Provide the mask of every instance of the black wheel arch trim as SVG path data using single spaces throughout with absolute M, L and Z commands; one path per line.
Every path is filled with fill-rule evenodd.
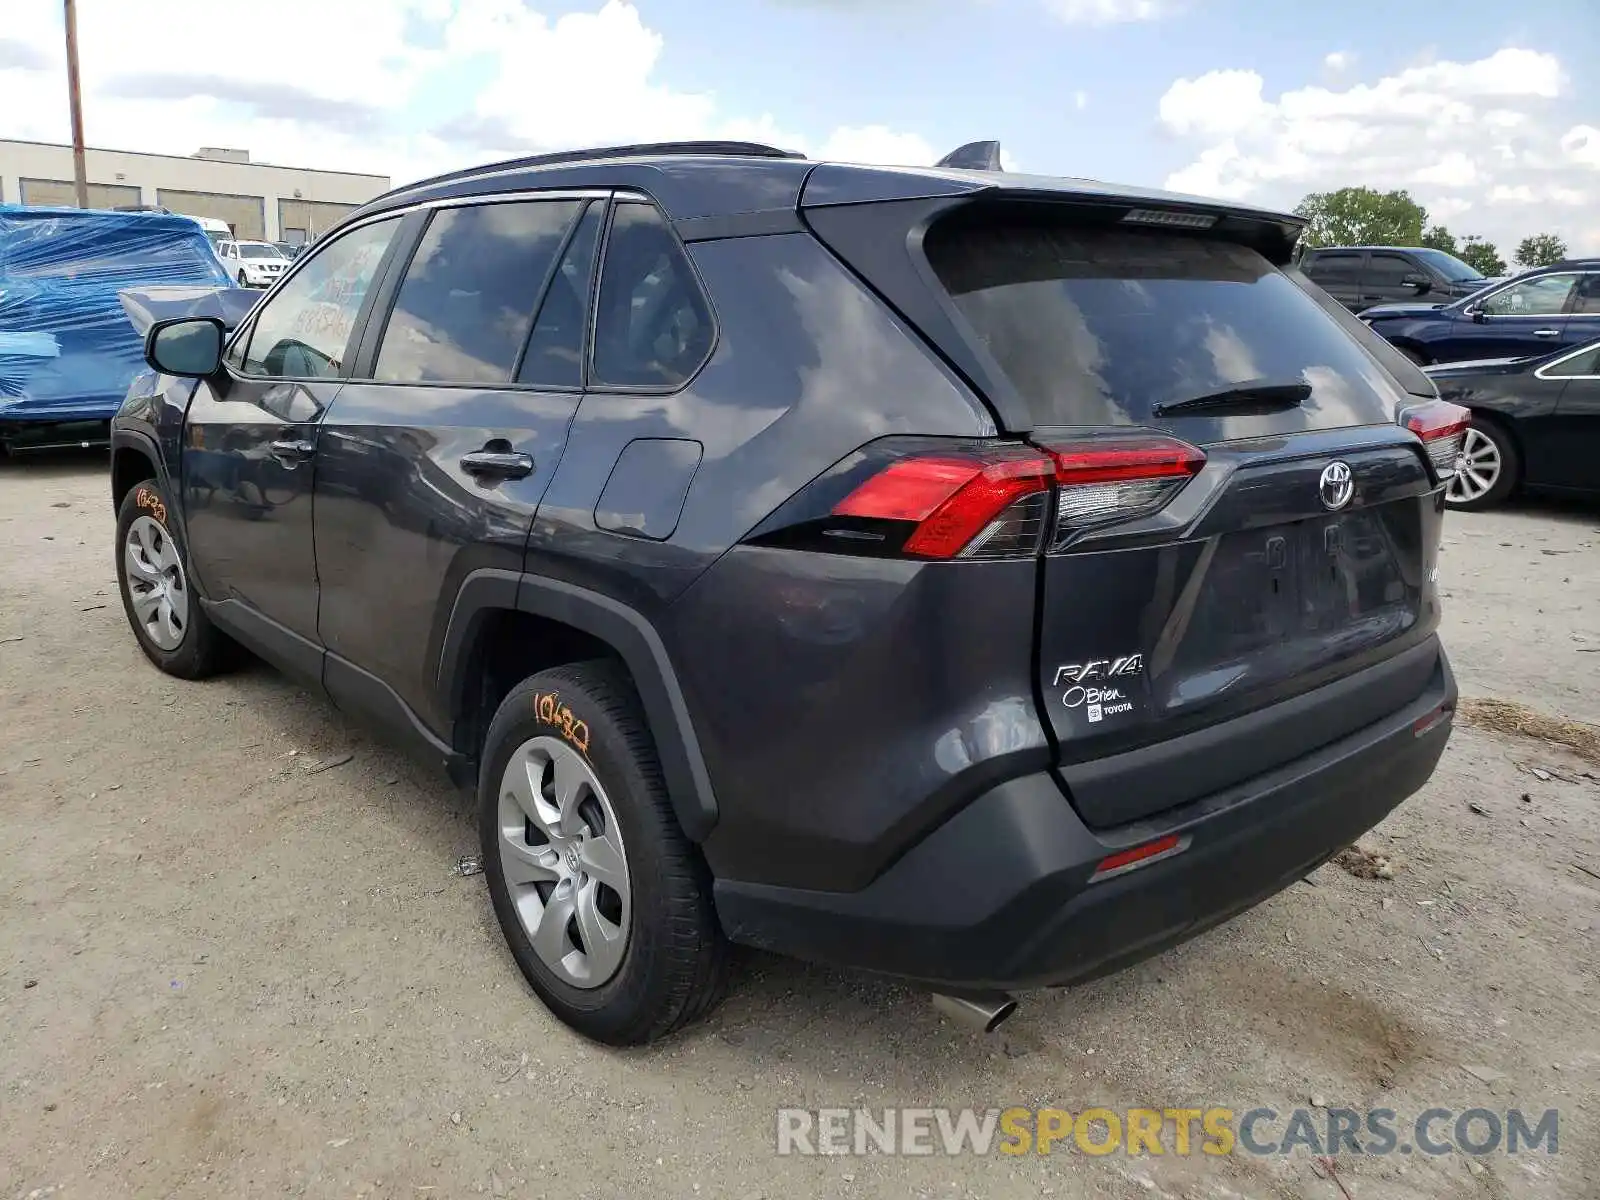
M 650 726 L 674 810 L 687 837 L 702 842 L 715 825 L 719 809 L 682 690 L 663 642 L 648 621 L 638 612 L 606 596 L 572 584 L 540 576 L 490 569 L 474 571 L 463 581 L 452 610 L 441 647 L 437 684 L 443 709 L 457 722 L 464 710 L 471 683 L 466 677 L 469 651 L 486 618 L 493 612 L 513 610 L 556 621 L 588 634 L 613 647 L 631 675 Z
M 116 451 L 126 449 L 137 450 L 151 461 L 156 473 L 155 477 L 158 483 L 165 490 L 170 490 L 168 468 L 154 435 L 144 431 L 112 425 L 110 437 L 110 443 L 114 464 Z

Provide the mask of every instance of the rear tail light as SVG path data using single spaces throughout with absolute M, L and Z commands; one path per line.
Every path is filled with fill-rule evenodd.
M 1089 438 L 1069 443 L 1045 444 L 1056 465 L 1057 498 L 1054 543 L 1059 545 L 1084 528 L 1148 516 L 1162 509 L 1205 464 L 1205 455 L 1197 448 L 1165 435 L 1137 435 Z
M 901 546 L 902 553 L 931 559 L 1011 557 L 1036 553 L 1043 530 L 1046 510 L 1045 496 L 1053 478 L 1053 464 L 1047 456 L 1023 447 L 1000 446 L 989 452 L 957 456 L 925 455 L 900 459 L 861 483 L 832 509 L 832 516 L 916 523 Z
M 1457 471 L 1457 463 L 1462 451 L 1465 433 L 1471 421 L 1471 412 L 1464 407 L 1443 401 L 1431 401 L 1404 410 L 1400 415 L 1400 422 L 1421 439 L 1438 476 L 1443 480 L 1450 480 Z
M 877 556 L 908 556 L 933 560 L 1018 558 L 1036 556 L 1047 542 L 1058 547 L 1084 528 L 1148 516 L 1163 507 L 1206 462 L 1202 451 L 1164 435 L 1135 433 L 1093 436 L 1036 446 L 1010 442 L 943 442 L 933 439 L 882 439 L 827 474 L 768 519 L 750 537 L 758 543 Z

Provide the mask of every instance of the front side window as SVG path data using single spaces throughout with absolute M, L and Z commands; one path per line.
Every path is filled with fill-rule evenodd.
M 1370 258 L 1366 279 L 1367 286 L 1377 288 L 1398 289 L 1402 288 L 1406 277 L 1420 274 L 1419 269 L 1403 257 L 1391 254 L 1373 253 Z
M 1481 306 L 1483 313 L 1494 316 L 1553 316 L 1563 313 L 1577 277 L 1569 274 L 1543 276 L 1511 285 L 1487 298 Z
M 714 338 L 713 317 L 684 251 L 659 211 L 648 202 L 629 201 L 616 204 L 606 245 L 598 297 L 592 384 L 622 387 L 678 387 L 688 380 L 708 357 Z
M 1415 256 L 1428 264 L 1444 278 L 1452 283 L 1469 282 L 1485 278 L 1481 272 L 1452 255 L 1432 248 L 1419 248 L 1412 252 Z
M 241 368 L 248 375 L 293 378 L 336 378 L 342 373 L 346 350 L 363 301 L 400 222 L 399 216 L 358 228 L 329 244 L 283 284 L 256 316 Z
M 539 200 L 442 209 L 433 216 L 409 266 L 383 336 L 373 376 L 381 381 L 410 383 L 503 384 L 510 380 L 534 319 L 534 309 L 569 227 L 583 207 L 584 201 Z

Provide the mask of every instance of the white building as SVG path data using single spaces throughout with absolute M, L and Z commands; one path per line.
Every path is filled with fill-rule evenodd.
M 104 208 L 140 205 L 165 207 L 173 212 L 225 221 L 238 238 L 299 242 L 315 239 L 358 206 L 391 188 L 389 177 L 286 167 L 251 162 L 248 151 L 204 147 L 191 158 L 90 148 L 85 151 L 90 207 Z M 35 142 L 0 140 L 0 203 L 75 206 L 73 155 L 70 146 Z

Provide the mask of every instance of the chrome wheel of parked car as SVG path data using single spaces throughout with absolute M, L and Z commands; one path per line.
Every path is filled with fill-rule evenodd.
M 1451 504 L 1469 504 L 1479 501 L 1489 494 L 1500 480 L 1503 468 L 1502 454 L 1496 443 L 1477 428 L 1469 427 L 1466 432 L 1456 472 L 1448 487 L 1447 498 Z
M 575 748 L 557 737 L 537 736 L 522 744 L 511 756 L 501 780 L 499 848 L 502 870 L 520 921 L 535 952 L 546 967 L 567 984 L 583 989 L 597 988 L 613 976 L 621 963 L 629 934 L 631 894 L 625 849 L 612 804 L 590 765 Z
M 174 651 L 183 641 L 189 622 L 189 592 L 181 559 L 175 545 L 160 524 L 150 516 L 140 516 L 129 527 L 124 546 L 128 588 L 134 616 L 153 644 L 163 651 Z

